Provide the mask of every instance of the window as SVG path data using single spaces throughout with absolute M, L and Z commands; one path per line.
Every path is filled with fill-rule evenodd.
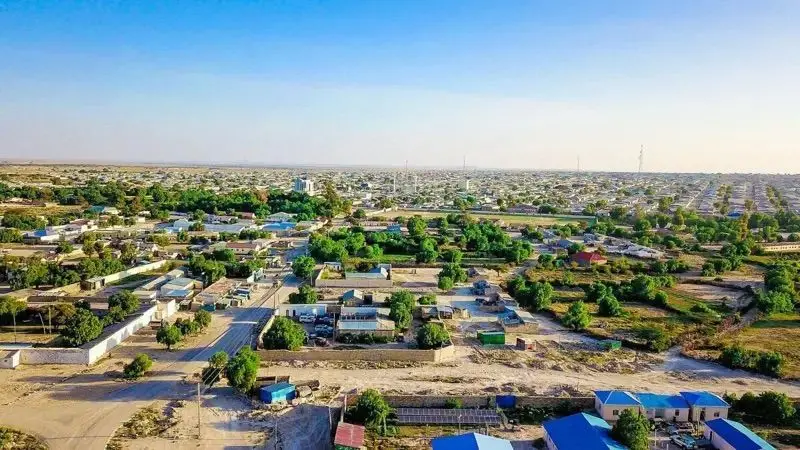
M 680 414 L 680 411 L 677 409 L 674 410 L 674 415 L 677 416 L 681 415 Z
M 720 417 L 720 413 L 719 412 L 715 412 L 714 415 L 715 418 Z
M 617 416 L 619 415 L 619 411 L 617 410 L 612 410 L 612 415 Z

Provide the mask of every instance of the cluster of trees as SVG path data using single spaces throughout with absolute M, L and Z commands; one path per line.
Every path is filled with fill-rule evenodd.
M 303 326 L 286 317 L 276 317 L 271 327 L 263 336 L 262 340 L 263 344 L 266 349 L 275 349 L 298 350 L 303 344 L 306 334 Z
M 548 282 L 528 282 L 522 276 L 518 276 L 507 282 L 507 289 L 510 295 L 516 299 L 521 306 L 536 311 L 545 310 L 551 305 L 554 292 L 553 286 Z
M 720 253 L 721 257 L 707 260 L 702 267 L 702 276 L 715 276 L 731 270 L 736 270 L 741 266 L 743 258 L 751 254 L 752 240 L 743 240 L 727 243 L 721 248 Z
M 416 336 L 417 346 L 421 349 L 433 349 L 440 348 L 450 343 L 450 338 L 449 334 L 443 325 L 436 323 L 428 323 L 419 328 Z
M 4 264 L 6 269 L 6 276 L 10 286 L 13 290 L 44 286 L 63 286 L 75 283 L 92 277 L 111 274 L 125 269 L 125 265 L 120 259 L 112 258 L 109 254 L 99 258 L 91 257 L 82 259 L 74 270 L 54 262 L 43 262 L 40 258 L 34 257 L 16 260 L 7 259 Z
M 107 312 L 103 319 L 103 323 L 105 326 L 123 321 L 125 317 L 139 310 L 140 306 L 140 300 L 131 291 L 125 290 L 120 290 L 108 298 L 108 307 Z
M 62 328 L 60 334 L 66 344 L 72 347 L 78 347 L 96 338 L 102 333 L 103 325 L 100 319 L 88 309 L 84 308 L 77 308 L 74 314 L 69 317 Z
M 623 314 L 623 310 L 621 305 L 614 294 L 612 288 L 601 282 L 595 282 L 587 288 L 587 301 L 598 303 L 598 313 L 600 316 L 611 317 L 616 317 Z
M 389 307 L 390 309 L 389 318 L 395 322 L 396 328 L 401 329 L 407 329 L 411 323 L 413 316 L 412 316 L 415 299 L 412 293 L 407 290 L 402 290 L 393 292 L 388 301 Z
M 210 361 L 211 367 L 215 367 L 218 373 L 222 370 L 218 369 L 224 364 L 224 371 L 229 385 L 239 392 L 245 394 L 249 394 L 255 385 L 260 364 L 260 357 L 248 345 L 240 349 L 234 357 L 227 361 L 227 354 L 225 354 L 226 363 L 222 363 L 223 359 L 221 356 L 213 355 Z
M 675 282 L 674 278 L 670 276 L 659 276 L 639 275 L 629 282 L 621 282 L 617 290 L 617 297 L 623 301 L 634 301 L 651 304 L 661 307 L 666 307 L 668 303 L 668 295 L 662 288 L 674 286 Z
M 650 450 L 649 442 L 650 424 L 647 417 L 630 409 L 624 409 L 621 413 L 617 421 L 612 428 L 611 433 L 611 437 L 622 444 L 627 448 L 631 450 Z
M 360 423 L 373 430 L 385 429 L 387 420 L 391 412 L 390 406 L 379 392 L 373 389 L 366 389 L 358 398 L 354 406 L 347 411 L 347 420 L 353 422 Z
M 666 261 L 656 261 L 650 265 L 650 271 L 654 274 L 659 275 L 663 275 L 679 273 L 683 273 L 689 270 L 689 264 L 685 261 L 681 259 L 670 259 Z
M 778 377 L 782 375 L 785 365 L 785 359 L 780 352 L 748 350 L 737 344 L 724 348 L 719 358 L 720 363 L 730 368 L 747 370 L 771 376 Z
M 210 325 L 212 318 L 211 314 L 207 311 L 201 309 L 196 312 L 193 319 L 189 320 L 179 319 L 173 324 L 164 325 L 159 330 L 156 335 L 157 342 L 165 345 L 168 351 L 175 345 L 182 341 L 187 336 L 199 333 Z
M 748 392 L 739 397 L 734 394 L 727 394 L 724 398 L 731 406 L 729 413 L 729 417 L 733 419 L 748 423 L 752 423 L 766 425 L 774 425 L 778 426 L 796 423 L 798 418 L 796 409 L 793 404 L 793 402 L 786 394 L 772 391 L 766 391 L 756 395 L 752 392 Z
M 289 294 L 289 304 L 313 304 L 317 303 L 318 299 L 318 295 L 315 289 L 309 285 L 305 284 L 300 286 L 299 292 L 294 292 Z
M 438 275 L 438 288 L 444 291 L 449 291 L 457 283 L 462 283 L 467 281 L 468 277 L 466 270 L 461 267 L 458 263 L 446 263 Z
M 793 311 L 798 298 L 795 285 L 798 275 L 797 267 L 786 263 L 771 266 L 764 275 L 765 285 L 764 290 L 758 293 L 756 297 L 756 305 L 759 310 L 767 314 Z
M 309 278 L 312 274 L 315 266 L 315 260 L 311 257 L 305 256 L 301 256 L 292 261 L 292 266 L 293 274 L 297 277 L 303 279 Z

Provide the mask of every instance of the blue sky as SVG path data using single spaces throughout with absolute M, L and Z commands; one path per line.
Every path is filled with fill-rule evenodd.
M 800 29 L 800 1 L 705 1 L 701 0 L 573 1 L 369 1 L 19 1 L 0 2 L 0 158 L 288 164 L 358 164 L 459 166 L 464 154 L 473 166 L 542 169 L 573 169 L 578 154 L 586 170 L 635 170 L 639 144 L 646 145 L 646 170 L 660 171 L 800 172 Z

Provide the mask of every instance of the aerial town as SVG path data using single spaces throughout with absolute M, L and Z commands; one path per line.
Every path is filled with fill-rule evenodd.
M 627 173 L 420 168 L 103 165 L 5 162 L 0 168 L 0 387 L 0 441 L 3 449 L 159 449 L 163 448 L 368 449 L 559 449 L 786 449 L 800 446 L 800 310 L 800 177 L 791 175 Z

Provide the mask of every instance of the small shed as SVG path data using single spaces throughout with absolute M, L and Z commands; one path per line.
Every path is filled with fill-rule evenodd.
M 505 345 L 505 331 L 478 331 L 477 336 L 478 340 L 484 345 Z
M 524 351 L 535 350 L 535 341 L 531 339 L 527 339 L 518 337 L 516 340 L 516 349 Z
M 261 400 L 266 403 L 271 404 L 283 402 L 287 402 L 295 398 L 296 394 L 296 386 L 290 383 L 282 382 L 271 385 L 262 387 L 259 392 Z
M 360 450 L 365 448 L 364 444 L 365 436 L 365 429 L 363 426 L 341 422 L 337 426 L 334 442 L 335 450 Z

